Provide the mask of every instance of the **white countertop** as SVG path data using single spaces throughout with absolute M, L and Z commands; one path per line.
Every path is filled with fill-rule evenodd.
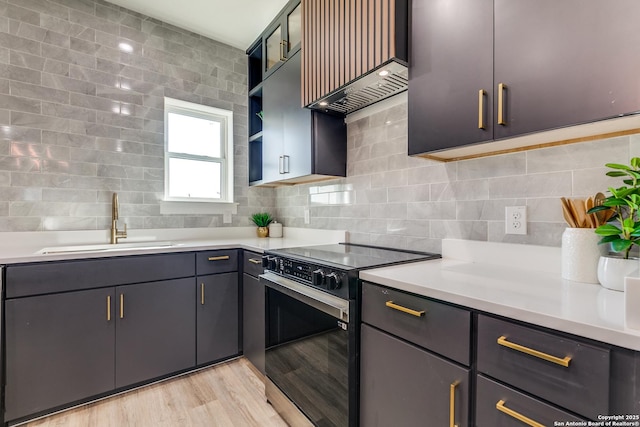
M 640 330 L 626 328 L 624 320 L 625 293 L 605 289 L 599 285 L 574 282 L 562 279 L 559 271 L 560 257 L 560 248 L 535 247 L 524 245 L 502 244 L 447 240 L 443 242 L 443 259 L 394 266 L 363 271 L 359 276 L 364 280 L 444 301 L 573 334 L 626 348 L 640 351 Z
M 345 230 L 321 230 L 283 227 L 283 238 L 257 238 L 255 227 L 232 227 L 226 228 L 136 230 L 128 230 L 128 239 L 122 239 L 123 247 L 130 243 L 149 242 L 150 247 L 129 248 L 112 251 L 83 251 L 43 254 L 39 252 L 44 248 L 102 244 L 108 243 L 108 231 L 21 232 L 10 232 L 0 233 L 0 264 L 10 264 L 31 262 L 108 257 L 118 256 L 234 248 L 240 248 L 262 253 L 263 251 L 288 247 L 304 246 L 344 242 L 346 237 Z M 172 246 L 153 247 L 153 242 L 172 242 Z

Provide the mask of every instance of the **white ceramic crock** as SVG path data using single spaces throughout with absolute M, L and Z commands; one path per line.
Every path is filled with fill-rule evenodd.
M 566 228 L 562 236 L 561 256 L 562 260 L 561 266 L 562 278 L 572 281 L 599 284 L 597 272 L 599 259 L 607 253 L 607 245 L 597 245 L 601 238 L 590 228 Z

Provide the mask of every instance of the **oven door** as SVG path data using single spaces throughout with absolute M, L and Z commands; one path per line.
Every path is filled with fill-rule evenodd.
M 300 420 L 290 415 L 292 411 L 291 402 L 316 426 L 350 426 L 349 413 L 350 400 L 349 385 L 350 372 L 355 369 L 350 351 L 354 339 L 350 331 L 349 319 L 350 305 L 348 301 L 272 273 L 267 272 L 259 277 L 266 290 L 266 339 L 265 366 L 267 378 L 267 398 L 283 417 L 292 425 L 301 425 Z M 279 407 L 282 400 L 287 407 Z

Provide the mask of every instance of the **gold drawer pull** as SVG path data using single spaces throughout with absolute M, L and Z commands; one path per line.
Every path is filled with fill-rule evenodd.
M 544 425 L 537 422 L 511 409 L 504 406 L 505 400 L 499 400 L 496 404 L 496 409 L 516 419 L 529 426 L 534 427 L 545 427 Z
M 205 294 L 204 283 L 201 283 L 201 305 L 204 305 L 205 303 Z
M 124 317 L 124 295 L 122 294 L 120 294 L 120 318 L 123 319 Z
M 484 107 L 485 91 L 481 89 L 478 94 L 478 128 L 481 129 L 486 129 L 484 117 Z
M 384 304 L 388 307 L 417 317 L 423 317 L 425 313 L 424 309 L 423 311 L 418 311 L 404 307 L 400 305 L 396 304 L 392 301 L 388 301 Z
M 452 427 L 459 427 L 455 423 L 455 394 L 456 388 L 460 381 L 456 381 L 450 385 L 450 419 L 449 426 Z
M 560 365 L 564 367 L 569 367 L 569 364 L 572 358 L 570 356 L 566 356 L 563 358 L 556 357 L 524 346 L 507 341 L 507 337 L 503 335 L 496 340 L 498 344 L 529 355 Z
M 107 321 L 110 321 L 111 319 L 111 296 L 107 296 Z
M 212 261 L 229 260 L 230 258 L 229 254 L 224 256 L 220 256 L 210 257 L 207 259 L 210 261 Z
M 251 258 L 248 260 L 250 263 L 256 264 L 260 264 L 263 262 L 259 259 Z
M 504 116 L 504 99 L 505 89 L 508 87 L 503 83 L 499 83 L 498 88 L 498 119 L 497 123 L 503 126 L 507 124 Z

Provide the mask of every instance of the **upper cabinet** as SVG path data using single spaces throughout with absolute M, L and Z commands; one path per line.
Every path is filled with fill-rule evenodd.
M 525 0 L 413 0 L 412 5 L 411 62 L 409 70 L 409 154 L 448 160 L 560 141 L 573 142 L 574 137 L 586 137 L 588 132 L 604 135 L 610 131 L 630 132 L 637 122 L 619 119 L 606 126 L 556 130 L 630 114 L 640 110 L 640 74 L 633 71 L 640 67 L 640 30 L 636 22 L 640 12 L 640 3 L 634 0 L 603 1 L 599 0 L 577 0 L 532 2 Z
M 247 51 L 249 64 L 249 185 L 273 185 L 309 182 L 339 176 L 346 176 L 346 126 L 342 117 L 304 108 L 301 104 L 301 65 L 303 53 L 301 49 L 302 25 L 302 5 L 300 0 L 291 0 L 260 37 Z M 253 85 L 254 80 L 260 82 Z
M 288 59 L 300 50 L 302 29 L 301 11 L 302 7 L 299 0 L 289 3 L 277 18 L 271 24 L 264 33 L 263 40 L 265 62 L 264 67 L 265 78 L 267 77 L 279 68 Z
M 347 114 L 407 89 L 408 0 L 302 0 L 303 10 L 302 67 L 303 79 L 302 104 L 311 108 Z

